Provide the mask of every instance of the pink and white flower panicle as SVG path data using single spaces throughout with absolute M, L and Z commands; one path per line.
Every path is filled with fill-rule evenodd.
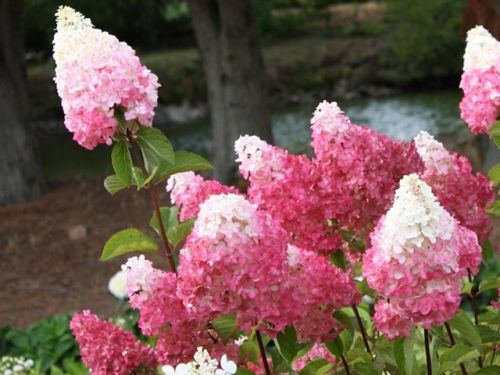
M 495 122 L 500 117 L 500 44 L 483 26 L 477 26 L 467 32 L 467 43 L 464 58 L 464 72 L 460 83 L 460 87 L 464 91 L 464 96 L 460 104 L 461 116 L 463 120 L 467 123 L 473 133 L 478 134 L 487 134 L 489 130 Z
M 57 23 L 57 30 L 54 36 L 54 58 L 56 65 L 56 74 L 55 81 L 65 115 L 65 125 L 74 135 L 74 140 L 87 149 L 93 149 L 99 144 L 111 144 L 118 125 L 114 116 L 116 107 L 123 109 L 125 120 L 136 120 L 142 125 L 151 126 L 158 97 L 157 90 L 159 86 L 157 77 L 141 64 L 133 49 L 113 36 L 94 27 L 91 21 L 78 12 L 67 6 L 61 6 L 56 13 Z
M 424 162 L 425 170 L 419 175 L 430 187 L 442 206 L 464 226 L 477 234 L 480 242 L 484 241 L 491 232 L 491 221 L 485 210 L 493 203 L 495 196 L 493 186 L 490 180 L 480 172 L 473 174 L 472 167 L 468 159 L 450 152 L 439 142 L 426 132 L 420 132 L 414 139 L 418 153 Z
M 467 274 L 467 268 L 476 274 L 481 258 L 481 250 L 475 233 L 459 224 L 439 203 L 432 193 L 431 188 L 416 175 L 404 176 L 396 193 L 393 206 L 380 220 L 371 236 L 372 247 L 366 251 L 363 261 L 363 273 L 369 285 L 386 300 L 378 301 L 374 318 L 377 328 L 389 338 L 408 335 L 412 326 L 417 325 L 427 329 L 445 322 L 457 312 L 460 301 L 461 277 Z

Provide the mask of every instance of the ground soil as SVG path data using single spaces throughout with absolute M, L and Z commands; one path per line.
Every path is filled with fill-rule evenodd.
M 118 230 L 133 226 L 151 231 L 147 226 L 151 213 L 151 206 L 146 192 L 137 193 L 133 190 L 122 192 L 111 198 L 104 189 L 100 180 L 84 180 L 61 183 L 44 196 L 28 203 L 12 206 L 0 207 L 0 248 L 2 252 L 0 267 L 0 325 L 12 324 L 24 327 L 38 319 L 57 313 L 64 313 L 89 308 L 100 314 L 107 315 L 112 314 L 118 302 L 107 291 L 107 281 L 119 268 L 124 258 L 104 263 L 98 260 L 103 245 L 109 236 Z M 155 256 L 158 265 L 166 264 L 163 258 Z M 167 200 L 166 193 L 160 192 L 160 198 L 165 204 Z

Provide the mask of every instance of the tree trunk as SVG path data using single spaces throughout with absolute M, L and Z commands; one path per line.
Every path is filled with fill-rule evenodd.
M 242 134 L 256 135 L 270 142 L 272 141 L 272 136 L 267 105 L 267 95 L 264 64 L 259 44 L 258 31 L 250 0 L 188 0 L 196 37 L 201 54 L 208 90 L 208 96 L 211 113 L 213 138 L 213 158 L 216 178 L 225 182 L 229 181 L 234 174 L 235 164 L 234 141 Z
M 34 154 L 34 142 L 32 130 L 29 126 L 27 113 L 28 109 L 26 87 L 26 74 L 24 60 L 23 40 L 21 18 L 22 20 L 22 0 L 0 0 L 0 138 L 2 145 L 0 149 L 0 204 L 4 204 L 20 202 L 36 196 L 41 192 L 43 185 L 43 178 L 39 164 Z

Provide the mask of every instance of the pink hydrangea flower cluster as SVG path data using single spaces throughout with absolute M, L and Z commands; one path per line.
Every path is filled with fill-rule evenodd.
M 150 126 L 157 103 L 158 78 L 141 64 L 133 49 L 113 36 L 94 27 L 89 19 L 67 6 L 61 6 L 57 12 L 57 31 L 54 37 L 54 59 L 56 63 L 56 75 L 55 80 L 65 116 L 65 124 L 68 130 L 74 134 L 74 140 L 87 149 L 93 149 L 99 144 L 111 144 L 118 124 L 114 116 L 115 108 L 122 107 L 126 120 L 136 120 L 143 125 Z
M 367 251 L 363 259 L 362 271 L 368 283 L 384 299 L 377 302 L 374 319 L 377 329 L 390 338 L 408 335 L 415 324 L 429 330 L 433 326 L 442 324 L 453 316 L 458 309 L 460 301 L 461 277 L 467 274 L 467 269 L 477 274 L 481 256 L 481 250 L 475 233 L 459 224 L 439 203 L 428 185 L 414 173 L 403 178 L 396 193 L 393 205 L 385 216 L 381 218 L 371 236 L 371 247 Z
M 319 179 L 313 164 L 305 155 L 293 155 L 282 149 L 268 144 L 257 137 L 247 135 L 239 138 L 235 143 L 235 150 L 238 157 L 236 161 L 240 163 L 240 174 L 250 181 L 247 193 L 250 200 L 258 205 L 259 209 L 268 213 L 289 233 L 292 242 L 299 247 L 310 248 L 322 254 L 326 254 L 341 247 L 341 238 L 338 232 L 328 224 L 324 203 L 316 192 L 316 188 Z
M 328 350 L 324 345 L 320 344 L 314 344 L 314 346 L 303 356 L 294 361 L 292 366 L 294 371 L 300 372 L 309 362 L 318 359 L 324 359 L 331 364 L 335 364 L 335 358 Z
M 315 154 L 314 162 L 319 176 L 319 192 L 323 206 L 328 207 L 327 218 L 337 220 L 340 226 L 357 232 L 362 235 L 370 232 L 378 218 L 385 213 L 390 206 L 394 192 L 400 179 L 406 174 L 423 171 L 423 165 L 413 144 L 395 141 L 371 129 L 352 124 L 336 103 L 325 101 L 319 104 L 311 121 L 312 127 L 312 144 Z
M 269 331 L 280 332 L 286 325 L 280 310 L 280 296 L 285 269 L 287 234 L 275 224 L 267 214 L 257 211 L 256 207 L 242 196 L 233 194 L 212 195 L 202 204 L 191 235 L 180 255 L 178 293 L 187 307 L 198 315 L 214 317 L 236 311 L 240 328 L 249 329 L 258 325 L 260 321 L 265 321 L 272 326 Z
M 171 202 L 180 208 L 179 219 L 183 221 L 197 216 L 200 204 L 212 195 L 227 193 L 237 194 L 239 193 L 236 188 L 224 185 L 214 180 L 204 180 L 201 176 L 197 175 L 193 172 L 183 172 L 171 176 L 167 182 L 167 191 L 170 192 Z
M 333 312 L 340 308 L 353 305 L 359 302 L 360 296 L 352 280 L 349 275 L 331 264 L 326 257 L 319 255 L 315 252 L 301 249 L 289 244 L 287 253 L 290 278 L 289 283 L 290 289 L 286 291 L 290 310 L 289 321 L 296 329 L 299 339 L 303 341 L 323 342 L 334 339 L 343 328 L 332 316 Z
M 108 322 L 102 321 L 95 315 L 87 310 L 73 316 L 70 326 L 80 347 L 80 350 L 83 362 L 91 369 L 92 374 L 97 375 L 127 375 L 131 373 L 139 374 L 146 373 L 156 367 L 157 363 L 154 350 L 136 340 L 132 333 L 126 331 Z
M 139 325 L 142 333 L 148 336 L 154 336 L 158 337 L 156 352 L 159 363 L 173 365 L 189 359 L 199 345 L 209 349 L 211 353 L 224 353 L 236 351 L 236 345 L 225 346 L 215 333 L 208 330 L 209 320 L 201 315 L 196 315 L 186 308 L 181 298 L 177 297 L 177 278 L 174 273 L 162 271 L 154 268 L 151 262 L 142 256 L 130 258 L 122 268 L 125 274 L 130 303 L 133 308 L 140 310 Z
M 414 139 L 419 154 L 424 162 L 425 169 L 421 177 L 432 189 L 433 193 L 438 199 L 440 204 L 464 226 L 477 234 L 480 241 L 484 241 L 491 232 L 491 221 L 486 212 L 486 208 L 494 202 L 495 195 L 491 181 L 481 173 L 473 174 L 471 164 L 466 158 L 450 152 L 439 142 L 426 132 L 420 132 Z
M 478 134 L 482 133 L 487 134 L 489 130 L 495 122 L 500 117 L 500 44 L 483 26 L 477 26 L 467 32 L 467 43 L 464 58 L 464 72 L 460 84 L 460 88 L 464 91 L 464 96 L 460 104 L 461 115 L 462 119 L 466 122 L 473 133 Z

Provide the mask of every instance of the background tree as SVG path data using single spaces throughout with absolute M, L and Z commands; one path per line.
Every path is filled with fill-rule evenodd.
M 250 0 L 188 0 L 195 34 L 201 54 L 207 85 L 213 132 L 213 158 L 216 179 L 228 182 L 235 167 L 233 145 L 238 136 L 242 134 L 253 134 L 271 142 L 272 137 L 268 111 L 265 84 L 265 73 L 262 54 L 260 49 L 258 31 Z
M 39 194 L 43 186 L 43 178 L 40 166 L 34 152 L 34 141 L 32 131 L 29 125 L 27 113 L 29 108 L 27 103 L 26 82 L 26 71 L 24 61 L 23 39 L 21 23 L 23 5 L 22 1 L 0 0 L 0 116 L 1 120 L 0 131 L 0 137 L 2 144 L 0 151 L 0 204 L 15 203 L 31 198 Z

